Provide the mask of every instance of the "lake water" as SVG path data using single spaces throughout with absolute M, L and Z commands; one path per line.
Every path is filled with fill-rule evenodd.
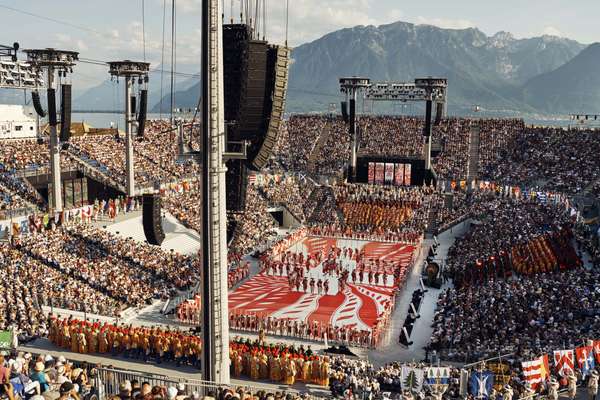
M 93 127 L 98 128 L 107 128 L 111 126 L 111 121 L 115 127 L 119 126 L 119 129 L 124 130 L 124 114 L 116 114 L 110 113 L 106 114 L 102 113 L 74 113 L 72 116 L 72 122 L 84 122 Z M 161 116 L 160 114 L 148 114 L 147 119 L 159 119 Z M 177 118 L 191 118 L 191 115 L 183 114 L 177 114 Z M 163 118 L 169 118 L 169 114 L 162 114 L 162 119 Z

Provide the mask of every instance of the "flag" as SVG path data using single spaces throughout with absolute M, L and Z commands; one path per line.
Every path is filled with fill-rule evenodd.
M 573 350 L 558 350 L 554 352 L 554 362 L 557 373 L 562 376 L 567 376 L 567 371 L 574 372 L 574 354 Z
M 425 385 L 448 385 L 450 377 L 450 367 L 430 367 L 425 369 Z
M 523 373 L 525 380 L 531 384 L 532 389 L 537 391 L 541 383 L 547 380 L 549 376 L 549 371 L 548 354 L 538 358 L 531 361 L 522 362 L 522 367 Z
M 577 361 L 578 366 L 584 377 L 588 375 L 595 367 L 594 352 L 594 348 L 591 346 L 583 346 L 575 349 Z
M 248 183 L 252 185 L 256 184 L 257 177 L 256 174 L 249 174 L 248 177 Z
M 469 393 L 476 397 L 488 399 L 490 395 L 493 388 L 494 380 L 494 375 L 489 371 L 484 371 L 480 372 L 476 371 L 471 374 L 469 382 Z
M 401 381 L 403 390 L 408 390 L 412 392 L 417 393 L 421 391 L 423 383 L 424 373 L 422 369 L 403 366 L 401 372 Z
M 600 364 L 600 341 L 594 341 L 593 344 L 594 352 L 597 365 L 598 364 Z
M 540 203 L 545 204 L 547 203 L 547 198 L 546 193 L 542 192 L 537 192 L 537 197 Z

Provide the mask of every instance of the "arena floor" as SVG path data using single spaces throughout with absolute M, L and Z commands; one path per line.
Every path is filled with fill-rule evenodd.
M 284 271 L 282 276 L 276 275 L 258 274 L 236 289 L 229 297 L 229 309 L 239 314 L 314 322 L 340 327 L 352 327 L 361 330 L 371 330 L 383 312 L 387 304 L 393 301 L 394 291 L 393 283 L 394 279 L 393 275 L 388 275 L 385 283 L 381 278 L 379 284 L 369 284 L 366 273 L 361 282 L 348 283 L 344 289 L 340 291 L 338 276 L 323 274 L 323 264 L 321 263 L 308 271 L 307 278 L 329 282 L 329 291 L 327 295 L 308 292 L 297 291 L 289 286 L 287 275 Z M 399 243 L 388 243 L 315 237 L 309 237 L 289 248 L 290 251 L 307 255 L 331 247 L 348 248 L 364 250 L 366 258 L 376 258 L 383 261 L 390 261 L 405 268 L 410 264 L 415 255 L 417 248 L 411 245 Z M 356 261 L 342 257 L 340 259 L 344 268 L 351 272 L 356 268 Z

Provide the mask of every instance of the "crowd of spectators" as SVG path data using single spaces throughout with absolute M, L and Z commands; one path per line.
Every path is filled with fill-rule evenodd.
M 177 132 L 169 129 L 169 122 L 161 120 L 147 122 L 144 138 L 134 141 L 135 177 L 137 185 L 141 187 L 151 187 L 156 183 L 166 183 L 181 179 L 186 178 L 199 171 L 196 163 L 189 160 L 183 161 L 179 160 L 179 148 Z M 72 138 L 70 152 L 96 167 L 121 184 L 125 183 L 125 171 L 126 163 L 125 138 L 121 135 L 86 135 Z
M 282 125 L 274 151 L 272 163 L 276 166 L 285 170 L 294 171 L 306 171 L 308 167 L 308 160 L 316 142 L 320 136 L 327 121 L 327 119 L 319 115 L 293 115 Z
M 600 132 L 594 129 L 571 129 L 544 127 L 526 127 L 510 145 L 506 146 L 500 152 L 496 162 L 485 166 L 481 171 L 482 178 L 510 185 L 523 185 L 527 187 L 544 187 L 559 192 L 573 194 L 580 193 L 590 185 L 600 179 L 600 161 L 597 156 L 600 151 Z
M 54 399 L 68 400 L 91 399 L 99 397 L 101 392 L 109 400 L 236 400 L 290 400 L 311 399 L 311 396 L 293 391 L 260 389 L 249 386 L 231 386 L 221 385 L 210 388 L 204 393 L 199 392 L 200 388 L 198 384 L 165 380 L 164 382 L 148 379 L 138 374 L 129 374 L 125 377 L 108 372 L 112 365 L 94 364 L 69 360 L 63 356 L 55 357 L 49 354 L 38 355 L 22 352 L 12 354 L 0 355 L 0 383 L 0 396 L 9 400 L 29 399 L 33 400 Z M 95 386 L 100 381 L 103 387 Z M 272 344 L 270 348 L 276 348 Z
M 430 347 L 438 352 L 443 359 L 462 361 L 483 359 L 501 354 L 513 354 L 516 359 L 529 360 L 542 353 L 550 353 L 556 349 L 575 348 L 600 330 L 600 291 L 597 284 L 600 277 L 598 271 L 578 267 L 566 272 L 554 272 L 533 276 L 516 275 L 509 279 L 493 278 L 480 285 L 449 289 L 440 296 L 434 320 L 434 327 Z
M 117 317 L 126 307 L 139 307 L 149 304 L 153 299 L 162 298 L 174 294 L 176 290 L 186 290 L 199 279 L 198 261 L 175 253 L 168 253 L 148 245 L 121 238 L 91 226 L 82 224 L 66 226 L 33 234 L 15 239 L 12 245 L 7 243 L 0 248 L 2 261 L 6 268 L 1 271 L 3 279 L 7 286 L 17 288 L 27 287 L 27 291 L 5 292 L 5 304 L 18 304 L 21 297 L 23 301 L 20 307 L 6 307 L 4 320 L 7 324 L 16 323 L 19 329 L 30 330 L 36 321 L 31 322 L 27 308 L 44 305 Z
M 494 165 L 501 162 L 504 162 L 505 152 L 507 148 L 511 148 L 515 142 L 519 140 L 525 128 L 523 119 L 511 119 L 487 118 L 477 120 L 480 130 L 479 158 L 478 171 L 485 171 L 490 165 Z
M 183 225 L 200 233 L 201 231 L 201 214 L 202 194 L 200 190 L 198 181 L 194 181 L 189 184 L 188 190 L 178 191 L 166 191 L 161 197 L 162 207 L 178 219 Z
M 276 148 L 274 158 L 279 166 L 291 171 L 306 171 L 328 176 L 339 176 L 349 161 L 351 142 L 347 126 L 340 117 L 308 115 L 296 115 L 291 117 L 286 128 L 281 131 Z M 501 161 L 502 150 L 511 145 L 523 130 L 523 120 L 500 119 L 478 120 L 467 118 L 445 118 L 432 129 L 433 142 L 440 145 L 442 151 L 433 161 L 435 170 L 439 177 L 458 180 L 466 178 L 469 155 L 469 147 L 472 127 L 480 126 L 479 163 L 483 167 L 496 161 Z M 357 121 L 359 129 L 359 153 L 363 155 L 380 156 L 423 157 L 423 138 L 424 118 L 401 116 L 360 116 Z M 322 146 L 317 147 L 317 142 L 323 133 L 328 135 Z M 308 165 L 313 151 L 314 165 Z
M 17 140 L 4 140 L 0 141 L 0 171 L 4 171 L 11 172 L 28 170 L 40 173 L 48 173 L 50 169 L 49 164 L 49 151 L 47 143 L 38 143 L 36 139 L 19 139 Z M 76 168 L 76 164 L 73 158 L 68 152 L 61 151 L 61 168 L 67 170 Z
M 449 275 L 453 277 L 458 284 L 467 279 L 471 271 L 485 265 L 491 257 L 500 257 L 501 253 L 512 254 L 512 260 L 516 267 L 517 255 L 521 255 L 523 248 L 548 233 L 560 231 L 569 227 L 570 215 L 563 207 L 552 205 L 545 205 L 535 201 L 521 200 L 492 196 L 473 203 L 470 207 L 471 214 L 477 221 L 463 237 L 457 239 L 449 250 L 446 263 Z M 528 260 L 530 264 L 535 261 L 536 251 L 531 251 Z
M 235 222 L 235 228 L 232 240 L 229 247 L 230 251 L 237 253 L 246 254 L 256 249 L 259 245 L 267 243 L 271 239 L 277 236 L 275 229 L 277 223 L 271 216 L 267 210 L 268 204 L 255 185 L 248 185 L 246 199 L 245 210 L 240 213 L 231 214 L 230 216 Z
M 273 179 L 266 184 L 259 187 L 259 190 L 269 204 L 274 206 L 281 205 L 285 206 L 300 222 L 305 222 L 310 215 L 312 208 L 306 205 L 307 201 L 315 186 L 306 178 L 301 178 L 293 176 L 287 176 L 278 181 Z

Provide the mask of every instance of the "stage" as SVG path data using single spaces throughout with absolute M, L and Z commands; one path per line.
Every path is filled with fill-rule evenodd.
M 288 248 L 289 252 L 306 255 L 319 253 L 327 254 L 332 246 L 342 249 L 334 260 L 341 264 L 342 269 L 348 271 L 349 279 L 340 285 L 340 278 L 335 273 L 324 273 L 323 268 L 326 261 L 326 257 L 320 262 L 314 261 L 306 272 L 306 279 L 328 283 L 327 295 L 315 287 L 305 289 L 301 285 L 299 289 L 289 284 L 287 272 L 283 270 L 266 270 L 255 276 L 229 294 L 229 305 L 230 313 L 238 315 L 249 315 L 282 320 L 316 323 L 326 326 L 352 328 L 361 331 L 371 331 L 383 316 L 390 313 L 393 308 L 397 291 L 412 267 L 419 245 L 317 237 L 306 237 Z M 360 252 L 363 266 L 362 273 L 357 272 L 356 249 Z M 352 256 L 343 250 L 353 248 Z

